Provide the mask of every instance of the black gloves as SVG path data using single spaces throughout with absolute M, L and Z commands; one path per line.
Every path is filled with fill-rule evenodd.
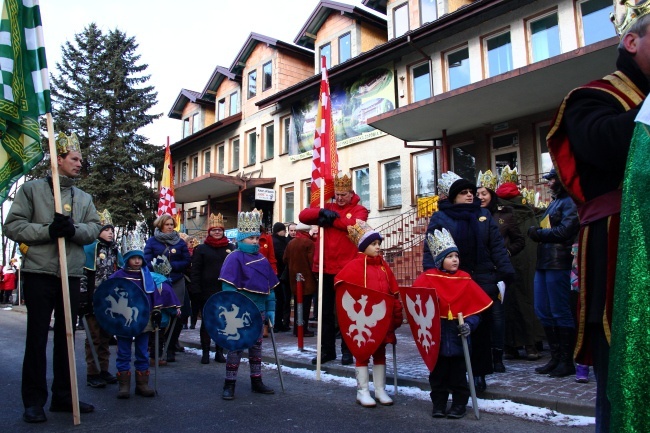
M 458 325 L 458 329 L 459 335 L 466 337 L 467 337 L 470 335 L 471 331 L 469 324 L 465 323 L 461 324 L 463 325 Z
M 334 220 L 340 217 L 338 213 L 334 211 L 326 209 L 320 209 L 318 221 L 318 225 L 324 227 L 329 227 L 333 225 Z
M 536 242 L 540 242 L 540 238 L 538 230 L 538 227 L 534 226 L 530 226 L 527 232 L 528 237 L 532 240 Z
M 73 223 L 72 219 L 68 216 L 63 215 L 55 212 L 54 220 L 49 226 L 49 235 L 52 240 L 55 240 L 60 237 L 70 238 L 74 236 L 76 230 Z

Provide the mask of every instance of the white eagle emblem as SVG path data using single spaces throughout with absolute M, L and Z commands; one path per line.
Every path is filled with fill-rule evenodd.
M 228 340 L 239 340 L 241 337 L 239 330 L 246 327 L 250 327 L 252 322 L 249 312 L 245 312 L 239 318 L 238 316 L 240 308 L 235 304 L 231 304 L 231 309 L 229 310 L 222 306 L 218 306 L 221 311 L 218 316 L 224 318 L 226 323 L 225 328 L 217 330 L 220 335 L 226 335 Z
M 431 295 L 430 294 L 424 308 L 422 306 L 422 302 L 418 293 L 414 302 L 407 294 L 405 297 L 408 311 L 414 321 L 418 326 L 417 339 L 422 347 L 428 352 L 431 347 L 434 343 L 430 330 L 433 324 L 433 319 L 435 316 L 435 304 Z
M 372 306 L 372 311 L 370 315 L 366 315 L 366 308 L 368 299 L 368 295 L 362 295 L 358 302 L 346 291 L 342 297 L 342 307 L 347 313 L 352 323 L 349 327 L 347 333 L 356 343 L 359 348 L 365 343 L 374 342 L 370 328 L 375 327 L 379 321 L 385 317 L 387 312 L 385 299 Z M 354 307 L 357 302 L 362 308 L 357 312 Z M 356 332 L 356 335 L 352 335 Z

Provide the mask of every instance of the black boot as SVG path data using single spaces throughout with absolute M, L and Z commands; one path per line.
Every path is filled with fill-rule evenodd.
M 437 418 L 445 418 L 447 414 L 447 408 L 448 396 L 440 396 L 436 395 L 434 399 L 433 395 L 432 398 L 433 408 L 432 413 L 432 417 Z
M 566 327 L 557 327 L 556 331 L 559 338 L 559 363 L 553 370 L 549 372 L 549 376 L 554 377 L 563 377 L 575 374 L 575 366 L 573 360 L 573 355 L 575 344 L 575 329 Z
M 551 357 L 547 364 L 541 367 L 535 368 L 535 372 L 539 374 L 547 374 L 556 368 L 559 363 L 559 341 L 557 332 L 555 327 L 544 327 L 544 330 L 547 337 L 550 349 Z
M 209 346 L 207 347 L 203 346 L 202 349 L 202 353 L 201 364 L 209 364 L 210 360 L 210 353 Z
M 486 390 L 487 386 L 486 382 L 485 377 L 484 375 L 474 376 L 474 380 L 475 388 L 476 392 L 482 392 Z
M 251 377 L 251 384 L 252 392 L 256 393 L 267 394 L 274 394 L 274 390 L 268 387 L 262 382 L 262 378 L 260 377 Z
M 235 385 L 236 381 L 234 380 L 225 380 L 224 386 L 223 388 L 222 399 L 227 400 L 232 400 L 234 399 L 235 389 Z
M 503 358 L 503 353 L 504 351 L 502 349 L 492 348 L 493 369 L 495 373 L 504 373 L 506 370 L 502 360 Z
M 226 359 L 224 356 L 223 352 L 223 348 L 217 345 L 215 350 L 215 354 L 214 358 L 215 362 L 220 363 L 226 363 Z

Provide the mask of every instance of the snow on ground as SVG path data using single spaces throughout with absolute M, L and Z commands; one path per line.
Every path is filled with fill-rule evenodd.
M 547 409 L 513 402 L 509 400 L 500 400 L 478 399 L 478 405 L 481 411 L 497 414 L 509 415 L 537 422 L 551 423 L 560 426 L 583 426 L 595 424 L 595 417 L 567 415 Z M 352 388 L 356 387 L 356 379 L 343 377 L 321 372 L 320 381 L 346 386 Z M 399 394 L 425 401 L 430 401 L 429 393 L 416 387 L 399 386 Z M 289 374 L 307 379 L 316 380 L 316 370 L 282 366 L 282 374 Z M 317 353 L 313 350 L 300 351 L 296 349 L 281 351 L 284 356 L 312 358 Z M 184 352 L 201 356 L 202 350 L 186 347 Z M 277 365 L 263 362 L 265 368 L 277 370 Z M 389 393 L 394 393 L 394 386 L 388 383 L 386 388 Z M 467 407 L 473 407 L 471 398 Z M 242 358 L 242 363 L 247 363 L 247 359 Z M 210 352 L 212 358 L 215 352 Z

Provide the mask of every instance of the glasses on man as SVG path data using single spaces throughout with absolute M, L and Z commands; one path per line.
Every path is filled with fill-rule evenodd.
M 469 189 L 466 189 L 459 192 L 458 195 L 463 195 L 474 194 L 473 190 Z

